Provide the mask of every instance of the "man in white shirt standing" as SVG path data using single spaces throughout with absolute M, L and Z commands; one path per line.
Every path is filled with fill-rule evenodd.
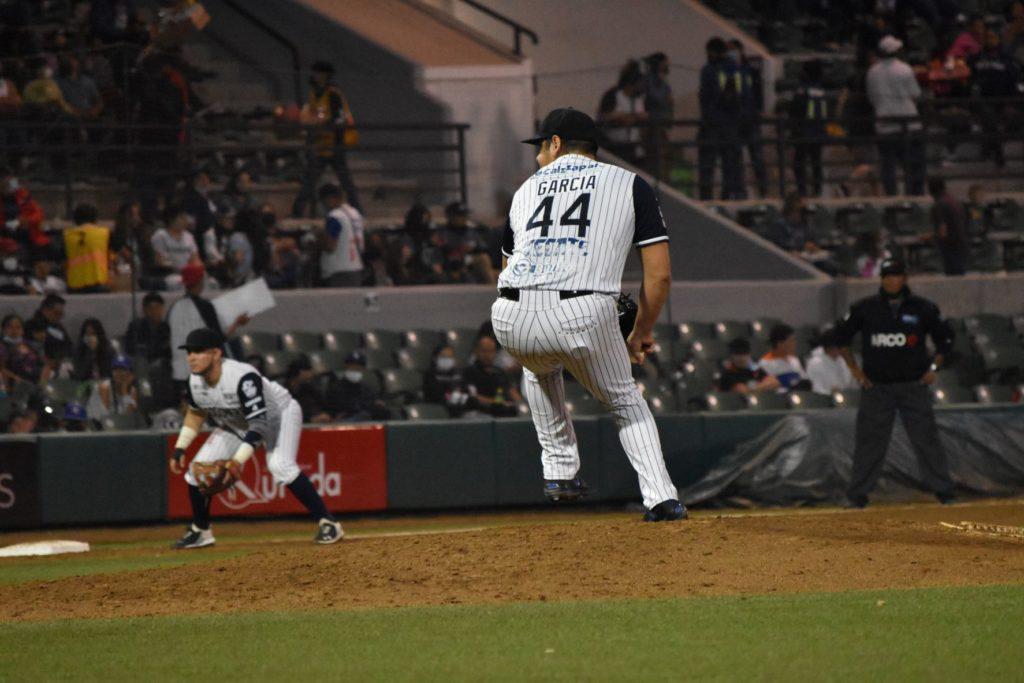
M 887 35 L 879 41 L 878 50 L 880 59 L 867 73 L 867 95 L 874 108 L 877 119 L 875 126 L 878 137 L 882 182 L 888 196 L 898 194 L 896 171 L 897 161 L 903 166 L 904 172 L 905 193 L 909 195 L 924 195 L 925 165 L 925 145 L 916 102 L 921 96 L 921 91 L 912 67 L 897 57 L 904 44 L 892 35 Z
M 193 236 L 189 230 L 192 224 L 192 218 L 183 208 L 175 207 L 168 211 L 166 223 L 166 228 L 159 229 L 151 236 L 151 244 L 157 265 L 179 273 L 186 265 L 200 263 L 199 254 L 197 245 Z
M 323 228 L 317 231 L 318 242 L 321 249 L 320 260 L 321 278 L 328 287 L 359 287 L 362 282 L 363 266 L 362 255 L 364 247 L 364 224 L 362 214 L 347 202 L 347 198 L 344 192 L 338 185 L 328 184 L 321 187 L 319 191 L 319 198 L 328 211 Z
M 807 374 L 815 393 L 830 395 L 836 391 L 859 388 L 841 354 L 841 348 L 838 344 L 834 330 L 830 328 L 821 333 L 820 346 L 814 349 L 810 358 L 807 363 Z

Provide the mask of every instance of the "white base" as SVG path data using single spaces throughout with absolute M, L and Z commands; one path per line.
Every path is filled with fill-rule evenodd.
M 84 542 L 65 540 L 55 540 L 53 541 L 43 541 L 17 544 L 0 548 L 0 557 L 18 557 L 54 555 L 59 554 L 88 552 L 90 548 L 89 544 Z

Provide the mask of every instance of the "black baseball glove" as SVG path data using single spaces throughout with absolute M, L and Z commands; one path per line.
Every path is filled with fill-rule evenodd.
M 620 329 L 624 339 L 628 339 L 633 330 L 638 313 L 638 306 L 628 293 L 620 293 L 616 299 L 616 304 Z

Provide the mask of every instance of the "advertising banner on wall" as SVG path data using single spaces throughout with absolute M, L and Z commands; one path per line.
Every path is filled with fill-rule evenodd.
M 39 498 L 38 467 L 38 447 L 35 441 L 24 441 L 4 440 L 0 445 L 0 529 L 38 526 L 41 520 Z
M 310 479 L 332 512 L 380 510 L 387 508 L 387 484 L 385 428 L 381 425 L 303 429 L 297 460 L 299 466 Z M 230 489 L 215 496 L 210 510 L 213 516 L 253 516 L 306 513 L 305 508 L 290 494 L 285 486 L 275 482 L 267 468 L 264 450 L 260 449 L 246 464 L 240 481 Z M 174 519 L 192 517 L 187 484 L 182 476 L 168 475 L 168 517 Z M 188 463 L 205 441 L 207 435 L 203 434 L 192 444 L 185 458 Z M 177 436 L 170 436 L 167 441 L 168 455 L 172 454 Z

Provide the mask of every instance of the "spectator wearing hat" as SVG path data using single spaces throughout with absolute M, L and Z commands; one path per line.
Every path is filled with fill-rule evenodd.
M 855 388 L 858 386 L 843 358 L 834 328 L 829 328 L 823 331 L 819 339 L 819 345 L 813 349 L 810 357 L 807 362 L 807 376 L 811 383 L 811 388 L 815 393 L 830 395 L 834 392 Z
M 788 390 L 801 388 L 808 384 L 806 373 L 799 358 L 796 354 L 797 342 L 795 331 L 790 325 L 780 324 L 772 328 L 769 335 L 770 349 L 760 360 L 760 366 L 766 372 L 775 377 L 781 388 Z
M 968 219 L 966 211 L 962 203 L 953 198 L 946 188 L 945 181 L 941 178 L 930 178 L 928 185 L 929 193 L 935 202 L 931 210 L 931 214 L 934 231 L 931 237 L 935 242 L 942 256 L 945 274 L 960 276 L 966 273 L 970 252 L 970 238 L 968 230 Z
M 925 146 L 922 134 L 922 125 L 918 117 L 917 101 L 921 96 L 921 90 L 912 67 L 897 57 L 904 44 L 891 34 L 880 39 L 878 47 L 880 60 L 871 67 L 867 76 L 867 93 L 875 112 L 881 168 L 882 183 L 888 196 L 898 194 L 896 167 L 898 163 L 902 165 L 904 172 L 905 193 L 909 195 L 921 195 L 924 191 L 925 169 Z
M 945 452 L 937 431 L 929 386 L 934 383 L 945 356 L 952 350 L 954 334 L 933 302 L 913 294 L 907 285 L 907 270 L 899 259 L 888 259 L 881 265 L 881 287 L 878 293 L 854 303 L 845 317 L 836 324 L 836 341 L 853 376 L 863 388 L 857 416 L 856 439 L 851 477 L 847 491 L 848 505 L 863 508 L 882 471 L 896 415 L 900 415 L 912 446 L 918 458 L 922 483 L 945 505 L 954 501 L 954 489 Z M 863 367 L 858 364 L 848 346 L 859 332 Z M 926 343 L 929 336 L 936 350 L 933 356 Z
M 161 361 L 171 361 L 170 328 L 165 318 L 165 301 L 158 292 L 149 292 L 144 296 L 142 304 L 142 316 L 130 322 L 125 333 L 125 349 L 130 356 L 141 356 L 151 363 Z
M 155 265 L 178 273 L 187 265 L 200 263 L 199 251 L 195 240 L 190 231 L 192 224 L 191 216 L 180 206 L 173 206 L 166 212 L 166 227 L 158 229 L 151 237 L 151 245 L 154 253 Z
M 92 431 L 92 424 L 89 419 L 87 411 L 84 405 L 77 401 L 69 401 L 62 408 L 58 422 L 58 431 L 65 432 L 81 432 Z
M 124 415 L 136 413 L 138 409 L 138 391 L 133 370 L 133 364 L 132 359 L 120 353 L 111 360 L 111 380 L 110 403 L 106 406 L 109 414 Z
M 337 420 L 353 422 L 390 419 L 390 411 L 377 392 L 365 383 L 367 359 L 363 351 L 355 350 L 346 357 L 341 375 L 329 383 L 326 394 L 326 406 Z
M 171 348 L 177 349 L 184 344 L 189 332 L 197 328 L 206 327 L 216 331 L 229 341 L 226 347 L 226 355 L 231 358 L 242 358 L 241 350 L 236 340 L 230 340 L 236 331 L 249 322 L 250 318 L 245 314 L 239 315 L 226 330 L 222 330 L 216 310 L 211 302 L 203 297 L 205 270 L 201 264 L 193 263 L 183 268 L 181 272 L 182 283 L 185 288 L 185 295 L 173 303 L 168 311 L 167 320 L 170 331 Z M 172 376 L 175 381 L 184 382 L 189 376 L 186 352 L 178 350 L 172 354 Z
M 308 101 L 300 113 L 300 121 L 307 126 L 315 126 L 316 130 L 311 132 L 312 139 L 306 172 L 300 192 L 293 205 L 292 217 L 304 217 L 307 207 L 314 198 L 314 188 L 324 169 L 331 166 L 351 205 L 361 212 L 362 208 L 347 164 L 346 147 L 355 143 L 358 136 L 353 127 L 355 123 L 347 101 L 340 89 L 331 82 L 334 74 L 334 67 L 326 61 L 316 61 L 311 68 L 312 73 L 309 83 L 311 88 Z
M 321 279 L 328 287 L 357 287 L 362 284 L 363 276 L 364 227 L 363 218 L 359 211 L 349 203 L 344 190 L 336 185 L 328 184 L 320 187 L 319 196 L 327 211 L 323 227 L 316 232 L 317 243 L 320 249 L 320 261 Z
M 745 394 L 758 391 L 772 391 L 778 389 L 780 385 L 777 379 L 766 372 L 752 357 L 750 344 L 747 339 L 738 337 L 730 341 L 728 345 L 729 356 L 722 364 L 717 384 L 718 391 Z
M 292 396 L 301 406 L 303 415 L 308 423 L 327 423 L 331 421 L 331 416 L 324 406 L 324 398 L 314 384 L 315 375 L 309 357 L 304 354 L 291 362 L 287 369 L 285 381 L 286 387 Z

